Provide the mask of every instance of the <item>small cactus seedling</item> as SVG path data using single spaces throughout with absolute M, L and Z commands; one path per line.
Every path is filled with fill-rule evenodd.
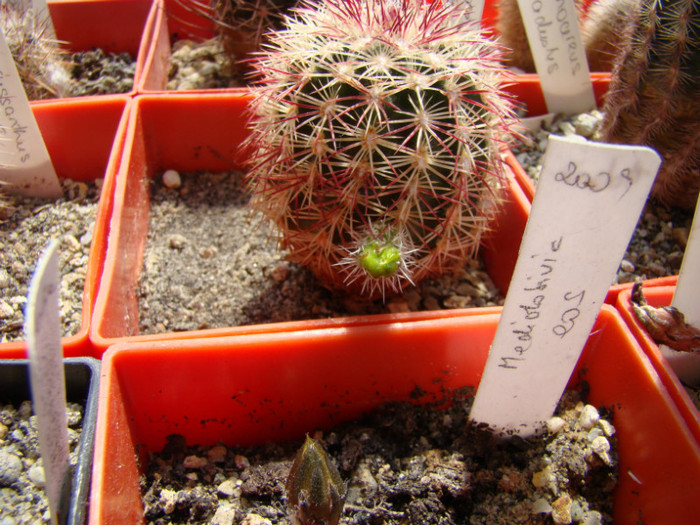
M 292 522 L 296 525 L 338 525 L 341 516 L 345 498 L 346 488 L 337 469 L 321 445 L 313 439 L 307 436 L 304 443 L 297 453 L 289 474 L 286 485 L 287 503 L 291 510 Z
M 252 193 L 251 206 L 276 223 L 290 259 L 308 266 L 330 288 L 344 288 L 373 298 L 396 291 L 427 276 L 458 268 L 474 256 L 499 200 L 504 175 L 499 146 L 511 136 L 512 106 L 500 89 L 506 75 L 499 59 L 501 49 L 473 26 L 460 23 L 460 8 L 447 2 L 428 3 L 421 0 L 328 0 L 320 4 L 306 3 L 282 30 L 270 34 L 270 42 L 255 63 L 259 84 L 255 87 L 249 144 L 253 152 L 248 180 Z
M 609 142 L 644 145 L 654 148 L 662 157 L 663 161 L 651 193 L 657 200 L 666 205 L 690 209 L 695 206 L 700 188 L 700 53 L 698 46 L 700 35 L 700 0 L 642 0 L 640 9 L 629 19 L 623 42 L 623 50 L 619 55 L 612 73 L 608 96 L 604 108 L 603 138 Z
M 38 100 L 59 97 L 64 95 L 70 81 L 70 77 L 64 66 L 66 52 L 61 49 L 58 42 L 50 36 L 46 23 L 36 16 L 29 1 L 3 2 L 0 6 L 0 24 L 26 93 L 29 100 Z

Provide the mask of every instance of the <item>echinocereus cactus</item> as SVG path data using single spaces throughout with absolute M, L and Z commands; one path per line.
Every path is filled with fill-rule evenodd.
M 598 0 L 591 4 L 582 23 L 581 29 L 582 41 L 586 51 L 590 71 L 611 71 L 617 55 L 620 50 L 620 44 L 623 33 L 621 29 L 639 6 L 640 0 Z
M 612 73 L 609 91 L 604 108 L 603 138 L 609 142 L 646 145 L 658 151 L 663 160 L 651 194 L 663 204 L 691 209 L 695 206 L 700 188 L 700 54 L 698 47 L 700 28 L 700 0 L 641 0 L 641 7 L 633 13 L 626 28 L 622 51 L 619 55 Z
M 63 96 L 68 88 L 70 78 L 63 61 L 67 53 L 61 49 L 57 40 L 50 35 L 46 22 L 36 15 L 29 0 L 4 3 L 0 6 L 0 28 L 3 32 L 27 96 L 31 100 L 38 100 Z
M 305 3 L 288 22 L 286 28 L 271 34 L 265 50 L 255 63 L 259 82 L 255 87 L 249 144 L 253 153 L 248 181 L 252 191 L 251 206 L 275 222 L 290 259 L 309 266 L 328 287 L 350 289 L 372 297 L 395 291 L 428 275 L 453 270 L 474 256 L 498 201 L 504 172 L 498 148 L 511 132 L 512 108 L 500 89 L 505 73 L 499 61 L 500 48 L 473 27 L 460 24 L 461 11 L 447 2 L 428 3 L 421 0 L 328 0 L 319 4 Z

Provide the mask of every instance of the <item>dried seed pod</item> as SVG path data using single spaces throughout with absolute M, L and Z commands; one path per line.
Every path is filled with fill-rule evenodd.
M 297 525 L 338 525 L 344 504 L 346 488 L 337 469 L 321 445 L 312 438 L 307 436 L 303 445 L 299 450 L 290 471 L 286 486 L 287 502 L 291 510 L 291 519 Z

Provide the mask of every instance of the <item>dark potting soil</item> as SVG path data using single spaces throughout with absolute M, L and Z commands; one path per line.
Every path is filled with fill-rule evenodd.
M 132 91 L 136 65 L 136 60 L 126 52 L 118 53 L 106 53 L 101 49 L 97 49 L 72 53 L 67 60 L 66 68 L 70 76 L 66 96 L 78 96 L 125 93 Z
M 497 525 L 570 523 L 590 525 L 611 523 L 612 497 L 617 475 L 614 429 L 592 406 L 581 403 L 576 392 L 567 392 L 560 403 L 558 415 L 547 422 L 548 432 L 538 438 L 497 441 L 487 432 L 466 426 L 472 399 L 470 388 L 455 393 L 452 404 L 387 403 L 359 420 L 338 425 L 329 432 L 316 432 L 313 436 L 320 441 L 339 470 L 348 490 L 341 525 L 357 524 L 380 525 Z M 207 523 L 221 525 L 289 525 L 289 510 L 285 504 L 284 486 L 295 454 L 303 442 L 269 443 L 260 447 L 242 448 L 217 445 L 212 447 L 188 446 L 182 436 L 172 435 L 163 451 L 152 455 L 141 480 L 146 522 L 150 525 Z
M 81 327 L 83 298 L 88 258 L 102 182 L 98 180 L 86 183 L 69 180 L 62 180 L 64 195 L 57 200 L 5 195 L 0 206 L 0 342 L 17 341 L 25 338 L 23 331 L 24 312 L 30 281 L 39 258 L 52 239 L 58 239 L 60 286 L 59 304 L 63 336 L 75 335 Z
M 36 422 L 36 416 L 32 414 L 32 406 L 30 401 L 25 401 L 17 407 L 10 405 L 0 406 L 0 510 L 0 525 L 35 525 L 51 522 L 47 499 L 43 489 L 44 485 L 44 473 L 42 460 L 40 455 Z M 83 408 L 80 404 L 68 403 L 67 407 L 68 421 L 68 430 L 71 464 L 74 469 L 78 462 L 79 444 L 82 427 Z
M 159 175 L 152 183 L 149 230 L 142 270 L 138 283 L 140 333 L 145 334 L 352 315 L 497 305 L 502 304 L 503 298 L 478 260 L 466 265 L 456 274 L 426 280 L 396 296 L 386 300 L 366 301 L 324 288 L 307 269 L 285 261 L 286 252 L 277 247 L 271 228 L 252 215 L 247 205 L 249 197 L 243 186 L 241 172 L 182 174 L 180 188 L 167 188 Z

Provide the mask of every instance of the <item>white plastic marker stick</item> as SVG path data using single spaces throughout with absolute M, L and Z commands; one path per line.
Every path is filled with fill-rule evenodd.
M 685 316 L 686 322 L 696 327 L 700 327 L 700 200 L 699 198 L 696 208 L 677 283 L 672 302 L 672 306 L 678 308 Z M 700 386 L 700 354 L 681 352 L 675 351 L 662 345 L 660 350 L 676 373 L 680 380 L 687 384 Z
M 3 32 L 0 29 L 0 168 L 0 179 L 3 183 L 3 190 L 38 197 L 56 198 L 62 194 L 62 189 L 34 117 Z
M 37 23 L 45 25 L 45 35 L 55 39 L 56 35 L 46 0 L 32 0 L 32 7 L 37 18 Z
M 25 331 L 27 336 L 33 406 L 37 417 L 40 449 L 45 475 L 45 486 L 54 525 L 65 523 L 70 501 L 71 475 L 67 426 L 65 382 L 62 358 L 61 333 L 59 315 L 59 289 L 57 241 L 52 241 L 39 261 L 30 285 L 28 302 L 25 314 Z
M 485 423 L 497 431 L 527 436 L 537 432 L 544 421 L 551 417 L 580 355 L 639 218 L 660 163 L 660 157 L 651 148 L 582 142 L 569 138 L 551 136 L 545 154 L 544 163 L 500 320 L 470 416 L 475 423 Z
M 518 4 L 546 103 L 550 112 L 570 114 L 585 112 L 595 108 L 595 99 L 587 60 L 580 33 L 577 11 L 573 0 L 518 0 Z

